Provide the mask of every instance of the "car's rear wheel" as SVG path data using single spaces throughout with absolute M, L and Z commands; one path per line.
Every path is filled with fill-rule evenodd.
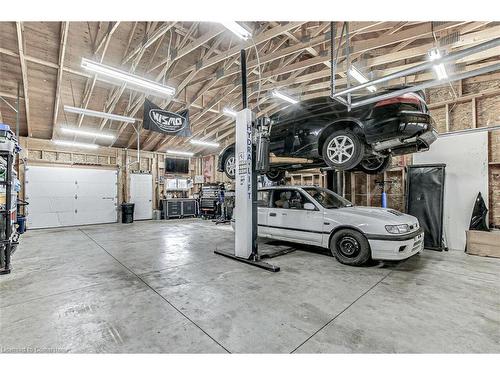
M 363 265 L 369 261 L 371 257 L 370 247 L 368 241 L 364 235 L 354 230 L 348 229 L 341 229 L 332 236 L 330 242 L 330 249 L 332 254 L 340 263 L 348 265 L 357 266 Z
M 338 170 L 342 171 L 354 168 L 360 163 L 364 155 L 364 145 L 358 136 L 352 131 L 348 129 L 336 131 L 329 135 L 323 144 L 322 153 L 323 158 L 327 165 Z
M 273 182 L 277 182 L 281 181 L 285 177 L 285 173 L 284 171 L 272 170 L 266 173 L 266 177 L 271 181 Z
M 226 175 L 229 179 L 235 179 L 236 169 L 235 155 L 231 153 L 227 156 L 225 161 L 224 164 L 224 171 Z
M 373 156 L 363 160 L 360 163 L 358 169 L 363 172 L 369 174 L 378 174 L 382 173 L 391 165 L 392 159 L 391 154 L 386 156 Z

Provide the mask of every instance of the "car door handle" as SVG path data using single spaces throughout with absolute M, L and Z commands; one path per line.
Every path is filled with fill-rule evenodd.
M 282 213 L 282 216 L 287 216 L 287 214 L 286 213 Z
M 269 216 L 275 217 L 276 215 L 276 213 L 270 213 Z

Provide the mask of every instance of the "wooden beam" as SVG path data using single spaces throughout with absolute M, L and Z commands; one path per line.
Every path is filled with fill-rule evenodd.
M 473 128 L 477 128 L 477 98 L 475 97 L 474 96 L 471 100 L 471 112 L 472 122 L 471 127 Z
M 128 41 L 125 50 L 124 48 L 124 53 L 122 58 L 122 62 L 126 57 L 132 41 L 134 34 L 135 36 L 135 31 L 139 22 L 135 21 L 129 35 Z
M 157 30 L 150 34 L 147 39 L 143 43 L 138 46 L 127 56 L 125 58 L 122 62 L 123 65 L 130 60 L 130 59 L 136 55 L 142 50 L 144 50 L 150 46 L 176 24 L 176 21 L 171 23 L 166 23 L 159 27 Z
M 100 49 L 104 46 L 106 42 L 107 34 L 105 34 L 101 39 L 101 40 L 97 46 L 94 50 L 94 54 L 98 53 Z M 111 28 L 108 32 L 108 34 L 110 33 L 111 35 L 115 33 L 116 30 L 120 24 L 120 22 L 114 22 L 116 23 L 112 24 Z
M 446 132 L 449 132 L 450 130 L 450 111 L 449 104 L 446 104 L 445 107 L 445 126 Z
M 500 89 L 497 88 L 495 89 L 486 90 L 480 93 L 469 94 L 453 99 L 443 101 L 429 104 L 427 108 L 432 109 L 438 108 L 457 103 L 461 103 L 473 100 L 473 99 L 477 100 L 482 98 L 491 96 L 500 95 Z
M 176 56 L 171 60 L 175 61 L 183 57 L 198 48 L 211 40 L 221 34 L 225 30 L 219 27 L 214 27 L 216 28 L 207 33 L 204 33 L 198 38 L 177 52 Z M 162 66 L 170 61 L 170 56 L 166 56 L 168 57 L 164 59 L 154 67 L 150 70 L 152 71 Z
M 33 136 L 32 131 L 30 120 L 29 94 L 29 90 L 27 68 L 26 62 L 24 56 L 25 52 L 24 29 L 22 22 L 16 22 L 16 28 L 18 44 L 18 51 L 21 69 L 23 88 L 25 107 L 25 112 L 27 129 L 29 138 Z
M 58 114 L 59 110 L 61 89 L 62 78 L 64 70 L 64 62 L 66 46 L 69 27 L 69 22 L 62 22 L 61 24 L 59 54 L 59 60 L 58 58 L 59 67 L 57 75 L 56 86 L 56 93 L 55 97 L 53 114 L 52 129 L 52 138 L 54 138 L 57 121 Z
M 302 25 L 305 22 L 289 22 L 285 24 L 274 28 L 273 28 L 258 35 L 250 41 L 247 41 L 238 46 L 232 48 L 225 52 L 203 62 L 199 68 L 201 70 L 223 61 L 235 55 L 239 54 L 240 50 L 251 47 L 255 44 L 257 45 L 261 43 L 265 42 L 273 38 L 290 30 L 292 30 Z

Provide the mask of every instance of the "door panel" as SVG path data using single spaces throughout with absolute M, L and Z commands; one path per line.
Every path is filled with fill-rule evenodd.
M 258 236 L 264 237 L 268 236 L 268 230 L 267 226 L 268 222 L 269 206 L 269 190 L 262 190 L 257 192 L 257 202 L 258 208 L 257 210 Z
M 152 197 L 153 191 L 152 174 L 131 174 L 131 178 L 130 195 L 131 197 L 130 202 L 135 204 L 134 211 L 134 220 L 143 220 L 152 219 Z
M 296 240 L 301 242 L 305 242 L 317 244 L 321 244 L 322 240 L 323 217 L 323 213 L 319 211 L 312 211 L 296 209 L 275 209 L 269 209 L 270 214 L 275 212 L 276 216 L 268 216 L 268 229 L 273 238 L 284 240 L 292 241 Z
M 296 189 L 284 190 L 286 189 L 280 189 L 274 191 L 271 204 L 273 207 L 269 208 L 268 223 L 268 230 L 270 235 L 274 238 L 284 240 L 303 242 L 314 244 L 322 244 L 323 217 L 323 212 L 306 210 L 302 208 L 304 203 L 310 203 L 309 199 Z M 290 199 L 283 205 L 287 208 L 278 207 L 277 201 L 283 201 L 287 191 L 290 192 Z M 294 198 L 300 195 L 300 203 L 293 202 Z
M 269 208 L 265 207 L 258 207 L 258 236 L 264 237 L 268 235 L 268 230 L 267 226 L 268 222 Z

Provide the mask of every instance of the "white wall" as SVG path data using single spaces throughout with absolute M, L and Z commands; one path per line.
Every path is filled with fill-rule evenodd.
M 470 134 L 452 135 L 438 138 L 436 142 L 432 144 L 429 151 L 413 155 L 413 164 L 427 164 L 446 163 L 445 173 L 444 216 L 444 236 L 449 249 L 465 250 L 465 231 L 469 228 L 472 212 L 477 194 L 481 192 L 488 207 L 488 131 Z

